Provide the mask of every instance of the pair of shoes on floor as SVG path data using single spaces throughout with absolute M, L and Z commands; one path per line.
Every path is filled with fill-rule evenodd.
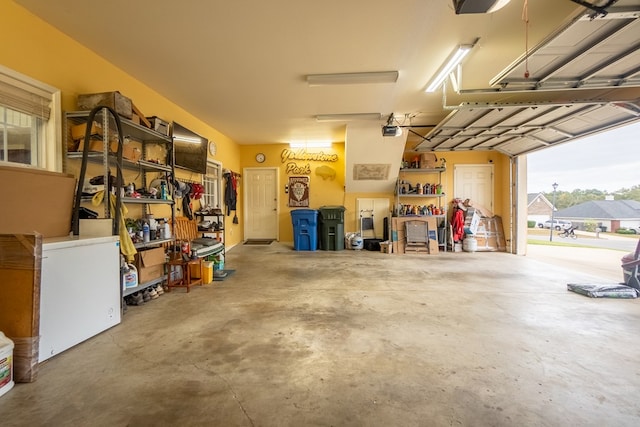
M 214 278 L 223 278 L 227 276 L 229 274 L 221 270 L 215 270 L 214 273 Z
M 145 301 L 141 292 L 137 292 L 135 293 L 130 295 L 125 298 L 126 305 L 135 306 L 143 305 Z
M 159 296 L 165 293 L 164 289 L 162 285 L 163 284 L 158 284 L 155 288 L 155 290 L 158 296 Z
M 159 297 L 159 296 L 155 288 L 155 287 L 152 286 L 148 288 L 148 292 L 151 300 L 156 299 Z

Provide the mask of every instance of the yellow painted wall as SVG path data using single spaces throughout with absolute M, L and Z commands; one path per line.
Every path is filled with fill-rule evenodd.
M 145 116 L 157 116 L 169 121 L 176 121 L 197 133 L 205 137 L 216 141 L 218 149 L 215 159 L 222 162 L 224 168 L 235 170 L 240 169 L 240 150 L 238 144 L 178 106 L 140 81 L 136 79 L 16 4 L 10 0 L 0 0 L 0 16 L 2 16 L 2 32 L 5 36 L 5 42 L 0 44 L 0 60 L 2 65 L 57 88 L 61 90 L 62 106 L 63 111 L 75 111 L 77 94 L 113 91 L 117 90 L 132 100 Z M 227 233 L 227 245 L 232 246 L 242 241 L 241 226 L 229 223 L 228 228 L 234 228 L 234 234 Z M 184 171 L 177 171 L 177 177 L 185 179 L 199 180 L 201 176 Z M 243 209 L 240 202 L 238 209 Z
M 307 153 L 323 153 L 337 156 L 337 161 L 292 160 L 288 158 L 283 158 L 283 153 L 290 149 L 288 144 L 277 144 L 247 145 L 241 146 L 242 167 L 252 168 L 257 167 L 275 167 L 279 169 L 279 187 L 278 191 L 279 203 L 279 213 L 278 224 L 280 241 L 293 242 L 293 230 L 290 211 L 298 207 L 290 208 L 288 205 L 289 195 L 285 193 L 285 187 L 290 176 L 309 176 L 310 180 L 309 188 L 310 192 L 309 203 L 309 209 L 317 209 L 323 206 L 342 206 L 345 200 L 344 181 L 345 158 L 344 153 L 344 142 L 333 143 L 331 148 L 318 149 L 314 148 L 307 149 Z M 327 176 L 323 177 L 317 174 L 317 167 L 322 167 L 326 172 L 335 171 L 335 177 Z M 263 163 L 259 163 L 254 159 L 257 153 L 265 153 L 266 159 Z M 238 196 L 242 198 L 242 189 Z M 297 152 L 298 148 L 291 151 Z M 308 169 L 312 173 L 306 173 Z

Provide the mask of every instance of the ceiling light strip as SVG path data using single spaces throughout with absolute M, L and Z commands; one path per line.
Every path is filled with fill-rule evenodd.
M 474 46 L 477 40 L 472 44 L 460 45 L 454 50 L 445 64 L 440 69 L 434 78 L 430 82 L 424 92 L 433 93 L 439 88 L 440 88 L 445 80 L 462 61 Z
M 385 71 L 383 72 L 370 72 L 348 73 L 326 74 L 317 74 L 307 75 L 306 79 L 309 86 L 341 85 L 360 84 L 370 84 L 393 83 L 397 81 L 399 75 L 399 71 Z

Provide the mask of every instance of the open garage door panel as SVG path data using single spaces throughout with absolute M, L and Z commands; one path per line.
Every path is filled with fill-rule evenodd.
M 640 100 L 619 102 L 589 102 L 530 104 L 463 104 L 451 112 L 448 116 L 426 135 L 424 140 L 415 147 L 419 151 L 448 151 L 495 150 L 511 156 L 516 156 L 559 144 L 635 122 L 640 120 Z
M 511 156 L 521 155 L 636 122 L 640 119 L 640 4 L 640 0 L 620 0 L 604 14 L 585 9 L 559 29 L 492 79 L 490 89 L 463 89 L 459 93 L 468 96 L 468 101 L 457 106 L 449 106 L 450 113 L 415 146 L 418 151 L 444 151 L 495 150 Z M 490 102 L 492 96 L 501 100 L 497 102 Z
M 636 0 L 621 0 L 604 15 L 598 15 L 588 10 L 564 27 L 554 33 L 546 40 L 516 61 L 491 81 L 491 85 L 504 91 L 517 90 L 548 90 L 636 86 L 640 85 L 640 3 Z

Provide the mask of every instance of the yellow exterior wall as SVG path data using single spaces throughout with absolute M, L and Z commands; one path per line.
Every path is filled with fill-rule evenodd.
M 240 168 L 240 152 L 238 144 L 200 120 L 152 89 L 37 17 L 9 0 L 0 0 L 0 16 L 2 16 L 2 32 L 8 37 L 0 46 L 0 60 L 2 65 L 57 88 L 61 90 L 62 111 L 76 111 L 76 98 L 78 94 L 86 93 L 105 92 L 117 90 L 131 99 L 138 108 L 147 116 L 157 116 L 169 121 L 176 121 L 197 133 L 216 142 L 218 150 L 214 159 L 223 163 L 223 167 L 234 171 Z M 233 225 L 229 220 L 228 229 L 233 228 L 235 232 L 226 234 L 228 247 L 242 241 L 241 225 Z M 184 179 L 199 180 L 201 175 L 178 170 L 177 176 Z M 243 209 L 240 202 L 237 209 Z

